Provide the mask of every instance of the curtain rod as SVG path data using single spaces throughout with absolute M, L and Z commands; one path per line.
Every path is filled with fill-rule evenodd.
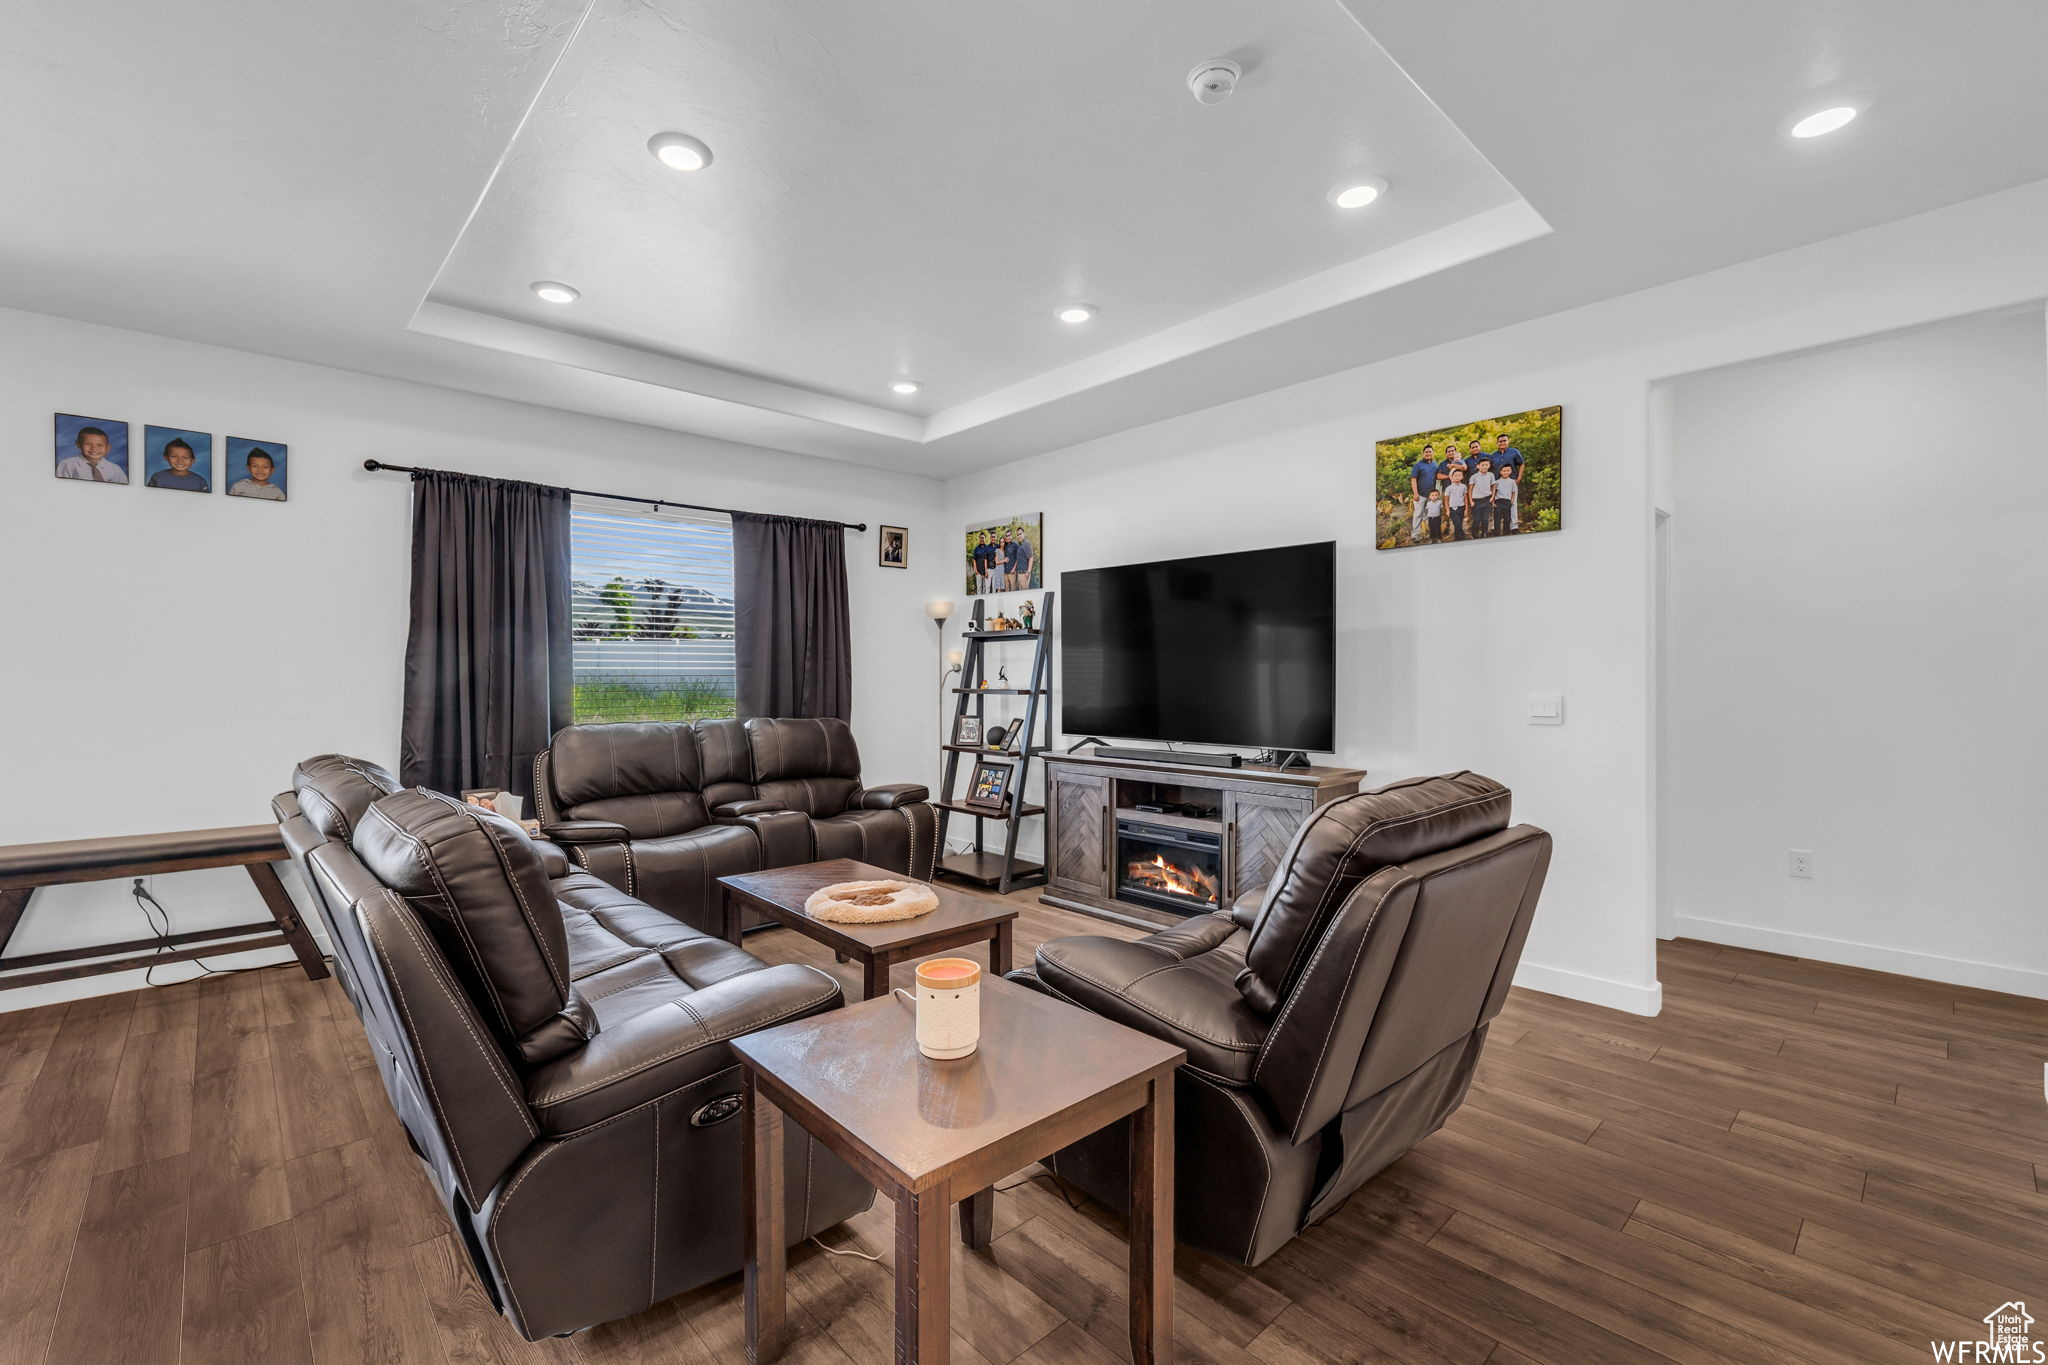
M 735 509 L 677 502 L 662 499 L 626 496 L 572 488 L 563 490 L 573 495 L 603 498 L 610 500 L 686 510 L 698 510 L 733 515 L 764 515 L 743 512 Z M 372 472 L 383 470 L 411 474 L 425 471 L 414 467 L 395 465 L 370 458 L 363 461 L 363 468 Z M 868 528 L 867 523 L 830 522 L 830 519 L 821 519 L 847 529 L 865 532 Z M 821 520 L 805 518 L 800 520 Z

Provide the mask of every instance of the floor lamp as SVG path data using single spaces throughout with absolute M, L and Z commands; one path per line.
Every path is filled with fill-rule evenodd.
M 952 743 L 952 736 L 945 723 L 946 679 L 960 671 L 964 654 L 959 650 L 945 651 L 944 646 L 944 632 L 946 623 L 955 610 L 956 603 L 949 599 L 933 599 L 925 604 L 926 613 L 935 624 L 945 666 L 941 674 L 939 695 L 942 723 L 942 743 Z

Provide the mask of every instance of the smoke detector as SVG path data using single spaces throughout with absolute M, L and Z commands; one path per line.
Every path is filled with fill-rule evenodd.
M 1222 102 L 1232 94 L 1242 74 L 1239 64 L 1229 59 L 1219 58 L 1198 63 L 1187 76 L 1187 85 L 1196 100 L 1204 105 L 1214 105 Z

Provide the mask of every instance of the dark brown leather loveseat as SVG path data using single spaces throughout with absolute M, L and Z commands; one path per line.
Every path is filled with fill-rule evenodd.
M 329 754 L 303 762 L 274 806 L 289 850 L 315 896 L 335 954 L 336 974 L 363 1022 L 386 1089 L 487 1291 L 515 1329 L 530 1341 L 618 1318 L 740 1269 L 742 1252 L 739 1072 L 727 1039 L 840 1006 L 842 993 L 830 976 L 796 964 L 769 966 L 722 940 L 696 931 L 581 870 L 498 815 L 424 789 L 403 790 L 383 768 Z M 789 1141 L 787 1228 L 796 1242 L 868 1207 L 873 1190 L 843 1163 L 793 1128 Z
M 861 782 L 859 753 L 848 724 L 838 719 L 758 719 L 681 723 L 616 723 L 566 726 L 535 762 L 536 813 L 546 835 L 582 868 L 706 933 L 721 933 L 723 909 L 718 877 L 839 857 L 853 858 L 920 879 L 929 879 L 936 854 L 936 813 L 918 784 L 866 787 Z
M 1323 805 L 1300 828 L 1268 887 L 1227 911 L 1204 915 L 1135 942 L 1088 935 L 1052 940 L 1013 979 L 1180 1046 L 1189 1053 L 1176 1084 L 1177 1236 L 1181 1243 L 1247 1265 L 1259 1264 L 1433 1130 L 1463 1101 L 1488 1025 L 1503 1005 L 1551 858 L 1549 834 L 1530 826 L 1509 827 L 1510 792 L 1486 777 L 1460 773 L 1408 782 Z M 1127 1136 L 1121 1123 L 1061 1151 L 1049 1162 L 1058 1174 L 1117 1208 L 1128 1208 Z

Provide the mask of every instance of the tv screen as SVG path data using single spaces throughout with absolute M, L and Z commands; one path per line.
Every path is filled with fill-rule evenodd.
M 1334 748 L 1334 541 L 1068 572 L 1061 574 L 1063 677 L 1062 729 L 1070 735 L 1325 751 Z

